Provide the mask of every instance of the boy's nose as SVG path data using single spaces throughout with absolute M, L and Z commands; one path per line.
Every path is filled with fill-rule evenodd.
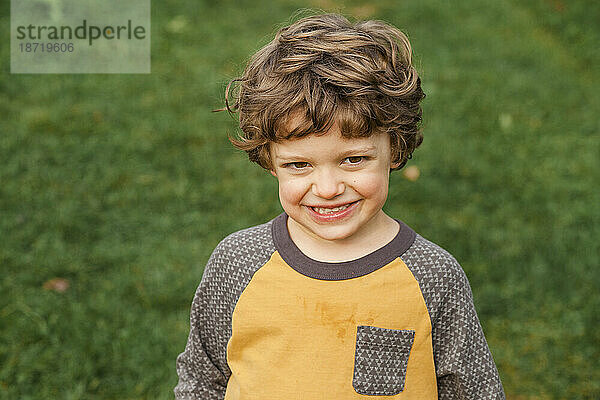
M 311 189 L 312 193 L 317 196 L 326 199 L 330 199 L 335 197 L 345 192 L 345 185 L 342 179 L 339 179 L 335 174 L 329 173 L 321 173 L 313 183 Z

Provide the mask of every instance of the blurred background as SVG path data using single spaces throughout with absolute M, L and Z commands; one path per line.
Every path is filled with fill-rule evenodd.
M 0 399 L 169 399 L 176 381 L 175 359 L 185 346 L 189 329 L 189 307 L 209 255 L 217 243 L 231 232 L 269 220 L 281 212 L 275 180 L 230 145 L 226 135 L 236 133 L 236 119 L 210 110 L 221 107 L 226 81 L 240 75 L 250 55 L 269 41 L 299 8 L 340 12 L 359 19 L 384 19 L 409 35 L 427 96 L 424 102 L 424 142 L 403 171 L 393 173 L 386 211 L 453 253 L 470 279 L 478 312 L 509 399 L 600 399 L 600 196 L 599 83 L 600 2 L 579 0 L 351 1 L 233 1 L 165 0 L 152 2 L 152 73 L 148 75 L 10 75 L 9 0 L 0 2 L 0 30 L 4 39 L 0 53 Z

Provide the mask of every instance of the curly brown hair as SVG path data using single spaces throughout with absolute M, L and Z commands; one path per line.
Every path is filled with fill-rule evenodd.
M 407 38 L 401 31 L 385 22 L 374 20 L 351 23 L 345 17 L 335 14 L 322 14 L 304 18 L 279 30 L 274 39 L 253 56 L 241 77 L 229 82 L 225 95 L 226 108 L 217 111 L 228 110 L 231 114 L 239 110 L 239 124 L 242 132 L 237 138 L 229 137 L 234 146 L 247 152 L 250 160 L 267 169 L 272 169 L 269 148 L 270 143 L 315 134 L 324 134 L 336 121 L 344 138 L 368 137 L 376 133 L 387 133 L 391 139 L 392 162 L 402 168 L 422 141 L 422 134 L 419 128 L 422 114 L 420 102 L 425 96 L 421 88 L 420 78 L 412 64 L 411 46 Z M 228 101 L 233 85 L 239 82 L 232 107 Z M 290 122 L 294 116 L 300 116 L 301 123 L 290 129 Z

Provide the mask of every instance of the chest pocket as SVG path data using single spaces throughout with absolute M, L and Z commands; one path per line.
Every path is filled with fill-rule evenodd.
M 353 384 L 354 389 L 358 394 L 367 395 L 395 395 L 403 391 L 405 383 L 406 371 L 410 353 L 413 344 L 415 332 L 414 330 L 402 330 L 388 329 L 371 326 L 357 326 Z

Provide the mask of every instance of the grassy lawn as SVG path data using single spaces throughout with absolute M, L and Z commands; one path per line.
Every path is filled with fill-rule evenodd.
M 248 58 L 299 8 L 310 7 L 392 22 L 410 36 L 427 97 L 424 103 L 424 142 L 409 164 L 420 168 L 420 178 L 413 182 L 394 172 L 386 210 L 450 251 L 459 260 L 470 279 L 479 314 L 509 399 L 600 399 L 600 268 L 600 163 L 599 82 L 600 3 L 590 1 L 526 0 L 449 2 L 440 0 L 404 1 L 181 1 L 152 2 L 152 73 L 148 75 L 9 75 L 9 1 L 0 3 L 0 28 L 5 44 L 0 49 L 0 379 L 0 399 L 169 399 L 176 381 L 175 358 L 184 348 L 189 328 L 189 306 L 206 261 L 215 245 L 228 233 L 269 220 L 281 212 L 274 179 L 229 145 L 226 134 L 235 132 L 235 121 L 226 114 L 209 112 L 221 105 L 226 82 L 239 74 Z M 70 284 L 65 291 L 48 290 L 48 280 L 62 278 Z

